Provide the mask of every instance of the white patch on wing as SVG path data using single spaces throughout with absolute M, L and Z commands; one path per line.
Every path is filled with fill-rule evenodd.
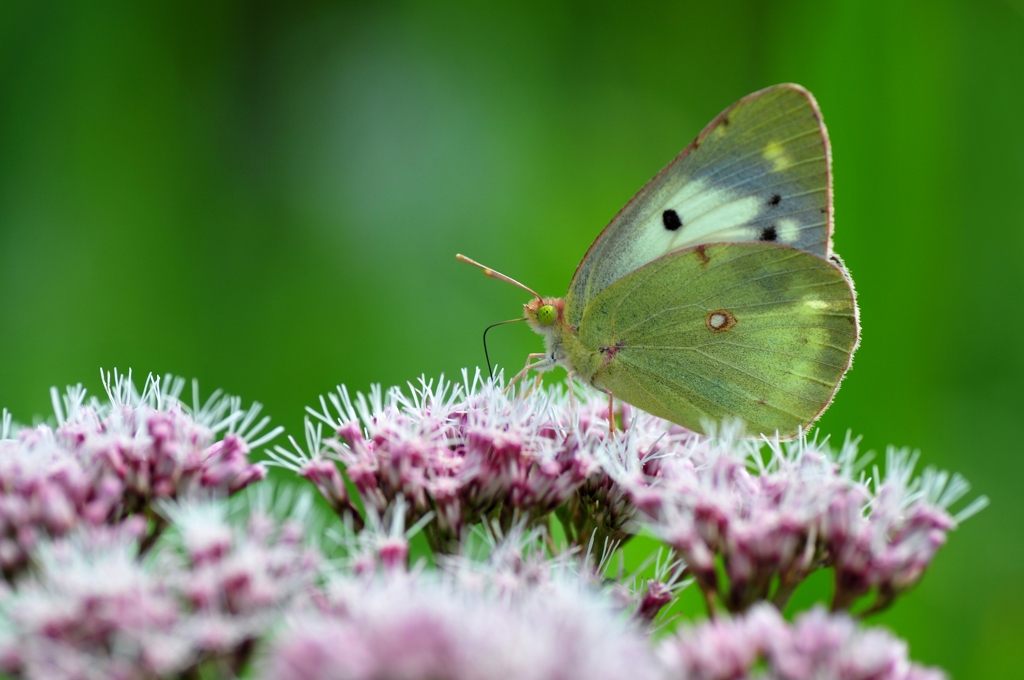
M 680 212 L 684 227 L 677 236 L 675 245 L 679 248 L 683 245 L 716 240 L 734 240 L 743 239 L 748 224 L 757 217 L 762 203 L 755 195 L 742 198 L 732 198 L 731 191 L 707 191 L 712 196 L 700 202 L 698 209 L 693 209 L 688 205 Z
M 705 179 L 695 179 L 684 182 L 679 191 L 668 199 L 673 205 L 678 206 L 697 200 L 700 200 L 702 195 L 706 193 L 722 193 L 707 189 L 707 183 Z
M 648 237 L 635 245 L 636 253 L 646 260 L 651 260 L 669 252 L 703 243 L 722 241 L 737 241 L 754 240 L 749 224 L 755 219 L 763 207 L 763 201 L 755 196 L 739 196 L 733 191 L 711 187 L 705 179 L 698 179 L 686 183 L 653 214 L 643 231 Z M 683 226 L 674 231 L 665 228 L 663 215 L 666 210 L 675 210 Z
M 799 237 L 800 227 L 799 223 L 792 219 L 780 219 L 777 225 L 778 235 L 778 239 L 783 242 L 790 243 L 797 241 Z

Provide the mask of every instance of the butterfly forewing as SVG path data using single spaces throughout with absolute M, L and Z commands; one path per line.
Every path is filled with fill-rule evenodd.
M 602 232 L 578 267 L 567 296 L 568 323 L 577 326 L 589 301 L 623 276 L 668 253 L 700 244 L 722 242 L 765 242 L 785 244 L 822 257 L 829 256 L 832 220 L 830 155 L 828 139 L 818 108 L 811 94 L 797 85 L 779 85 L 754 93 L 726 110 L 702 131 L 698 138 L 634 197 Z
M 851 361 L 858 339 L 858 319 L 852 286 L 843 270 L 822 258 L 788 246 L 751 243 L 727 243 L 702 246 L 672 253 L 648 264 L 606 287 L 588 306 L 578 329 L 582 345 L 605 357 L 605 365 L 592 379 L 593 384 L 636 406 L 700 432 L 703 422 L 740 417 L 752 433 L 795 435 L 799 427 L 806 427 L 827 407 Z

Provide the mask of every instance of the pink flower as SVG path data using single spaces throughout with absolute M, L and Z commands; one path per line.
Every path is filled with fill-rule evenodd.
M 880 628 L 860 629 L 849 616 L 842 614 L 831 615 L 818 608 L 799 616 L 793 624 L 786 623 L 773 606 L 761 604 L 738 618 L 717 620 L 687 627 L 661 643 L 660 653 L 669 670 L 668 677 L 690 680 L 730 680 L 749 676 L 759 667 L 764 676 L 781 680 L 941 680 L 944 676 L 941 671 L 919 666 L 908 661 L 906 644 Z
M 727 424 L 713 437 L 700 436 L 622 404 L 612 413 L 603 397 L 577 386 L 505 392 L 501 383 L 463 374 L 462 383 L 440 381 L 352 396 L 342 387 L 309 412 L 303 444 L 274 448 L 274 462 L 308 480 L 329 504 L 333 527 L 315 517 L 312 495 L 261 485 L 230 501 L 198 500 L 251 488 L 266 475 L 249 453 L 275 435 L 259 412 L 217 392 L 204 403 L 180 401 L 183 380 L 150 378 L 140 395 L 128 378 L 106 376 L 107 400 L 88 399 L 79 387 L 53 399 L 58 426 L 15 429 L 6 413 L 0 423 L 0 621 L 0 671 L 19 677 L 132 678 L 188 677 L 361 678 L 673 678 L 707 680 L 765 677 L 783 680 L 940 680 L 941 672 L 910 663 L 905 644 L 882 629 L 860 628 L 848 614 L 812 610 L 788 624 L 777 611 L 815 568 L 831 567 L 835 574 L 834 612 L 873 594 L 863 613 L 881 610 L 920 579 L 953 527 L 986 503 L 981 497 L 953 516 L 949 510 L 969 489 L 961 477 L 928 469 L 915 477 L 916 454 L 890 449 L 884 475 L 868 466 L 850 438 L 838 450 L 806 436 L 789 443 L 743 439 L 738 424 Z M 696 582 L 713 617 L 653 643 L 679 590 Z M 667 544 L 631 575 L 624 574 L 617 548 L 641 527 Z M 434 552 L 432 561 L 416 559 L 413 538 L 421 532 Z M 307 535 L 325 543 L 331 562 L 306 543 Z M 229 521 L 244 509 L 246 522 Z
M 150 561 L 138 560 L 139 539 L 144 535 L 146 520 L 136 516 L 114 527 L 90 527 L 43 546 L 37 552 L 37 569 L 20 580 L 17 589 L 0 597 L 0 601 L 0 670 L 23 677 L 88 678 L 144 678 L 200 676 L 199 668 L 204 665 L 237 672 L 248 663 L 254 641 L 265 635 L 278 618 L 279 612 L 305 593 L 319 574 L 321 562 L 317 552 L 294 540 L 294 529 L 254 513 L 246 530 L 226 524 L 227 509 L 222 503 L 166 507 L 175 525 Z
M 128 377 L 104 375 L 107 402 L 89 398 L 80 386 L 69 388 L 63 398 L 51 391 L 58 427 L 13 428 L 5 411 L 0 453 L 0 568 L 8 580 L 22 572 L 39 540 L 62 536 L 78 527 L 115 523 L 148 510 L 161 500 L 181 498 L 200 492 L 228 495 L 266 476 L 264 467 L 249 461 L 250 448 L 266 443 L 280 432 L 280 427 L 261 435 L 269 419 L 257 421 L 260 405 L 242 411 L 238 398 L 215 395 L 206 402 L 190 408 L 177 399 L 184 382 L 179 379 L 150 377 L 141 395 Z
M 856 442 L 848 439 L 839 451 L 805 437 L 788 444 L 741 439 L 735 427 L 714 438 L 692 438 L 658 458 L 657 473 L 642 475 L 633 458 L 604 458 L 605 466 L 643 512 L 638 521 L 676 550 L 712 604 L 717 601 L 731 611 L 743 611 L 760 600 L 771 599 L 782 607 L 795 587 L 814 569 L 834 565 L 836 582 L 834 608 L 847 608 L 861 595 L 874 590 L 876 595 L 871 611 L 887 607 L 899 593 L 917 582 L 957 521 L 945 509 L 964 495 L 969 487 L 962 479 L 928 469 L 919 479 L 911 477 L 915 459 L 904 452 L 890 452 L 885 479 L 876 474 L 873 487 L 857 476 L 864 463 L 858 456 Z M 957 515 L 962 520 L 985 505 L 983 497 Z M 714 566 L 720 557 L 728 578 L 728 586 L 719 580 Z
M 591 398 L 578 404 L 559 390 L 537 392 L 525 397 L 506 392 L 500 382 L 483 380 L 478 371 L 472 382 L 465 371 L 462 383 L 420 381 L 407 395 L 395 387 L 385 392 L 378 387 L 353 399 L 344 386 L 321 401 L 320 410 L 307 409 L 311 415 L 335 431 L 336 437 L 321 440 L 320 429 L 307 422 L 305 448 L 292 441 L 292 448 L 275 447 L 274 462 L 312 481 L 340 516 L 355 515 L 355 508 L 346 497 L 338 463 L 358 492 L 363 505 L 381 514 L 401 495 L 407 502 L 407 523 L 412 525 L 431 512 L 435 521 L 423 530 L 435 551 L 454 552 L 467 528 L 495 516 L 506 532 L 519 517 L 538 522 L 554 511 L 565 517 L 572 542 L 584 548 L 593 538 L 599 545 L 627 538 L 625 526 L 633 514 L 633 506 L 625 492 L 600 469 L 598 451 L 609 447 L 606 401 Z M 622 418 L 629 427 L 629 456 L 648 456 L 675 441 L 667 423 L 624 407 Z
M 606 601 L 571 582 L 560 581 L 520 591 L 511 596 L 491 590 L 465 592 L 449 580 L 430 578 L 425 574 L 415 578 L 394 578 L 359 584 L 335 583 L 327 609 L 293 613 L 286 628 L 272 641 L 258 677 L 286 680 L 315 680 L 331 678 L 467 678 L 585 678 L 591 680 L 628 677 L 643 680 L 661 677 L 644 637 L 611 609 Z

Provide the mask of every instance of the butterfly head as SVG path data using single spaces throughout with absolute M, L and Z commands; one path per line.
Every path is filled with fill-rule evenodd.
M 563 322 L 564 300 L 560 298 L 537 298 L 524 305 L 524 315 L 534 331 L 542 335 L 548 333 Z

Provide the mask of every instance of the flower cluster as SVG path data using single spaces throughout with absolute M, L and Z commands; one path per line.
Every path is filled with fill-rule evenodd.
M 264 469 L 250 462 L 248 452 L 276 435 L 257 411 L 219 394 L 187 407 L 179 398 L 184 381 L 150 379 L 141 394 L 123 376 L 106 382 L 108 401 L 88 400 L 80 387 L 54 399 L 57 425 L 15 429 L 6 411 L 0 423 L 0 651 L 0 672 L 16 678 L 354 678 L 636 678 L 656 680 L 726 680 L 760 677 L 782 680 L 938 680 L 942 672 L 910 663 L 905 644 L 883 629 L 860 627 L 849 614 L 866 593 L 874 596 L 855 615 L 881 610 L 920 579 L 953 527 L 986 504 L 984 497 L 951 514 L 968 488 L 963 479 L 930 469 L 915 477 L 916 454 L 890 449 L 883 475 L 849 437 L 839 449 L 805 436 L 791 442 L 744 439 L 737 423 L 706 437 L 596 396 L 582 396 L 578 386 L 506 390 L 500 382 L 464 376 L 459 384 L 422 381 L 408 393 L 395 389 L 351 397 L 343 387 L 309 411 L 305 446 L 275 447 L 272 460 L 312 483 L 335 513 L 319 520 L 311 495 L 263 483 Z M 803 579 L 824 566 L 836 574 L 832 614 L 819 607 L 787 623 L 779 613 Z M 669 625 L 676 595 L 692 583 L 702 590 L 711 617 L 655 640 L 652 633 Z M 624 572 L 621 545 L 640 528 L 663 541 L 662 549 L 630 575 Z M 433 550 L 432 561 L 414 558 L 413 539 L 421 532 Z
M 919 478 L 912 477 L 917 455 L 893 449 L 888 452 L 886 473 L 883 477 L 876 468 L 871 479 L 862 474 L 870 458 L 858 455 L 857 442 L 849 438 L 837 452 L 827 444 L 802 437 L 791 443 L 742 439 L 736 426 L 713 438 L 691 438 L 677 454 L 660 458 L 656 476 L 651 476 L 628 457 L 606 458 L 606 467 L 643 513 L 639 522 L 677 551 L 704 592 L 712 609 L 719 602 L 731 611 L 740 611 L 768 598 L 781 608 L 810 571 L 824 567 L 835 568 L 834 609 L 849 609 L 859 597 L 874 590 L 876 598 L 866 611 L 876 611 L 889 605 L 898 594 L 916 583 L 955 524 L 983 507 L 987 501 L 981 497 L 954 516 L 946 510 L 970 488 L 961 477 L 927 468 Z M 715 567 L 720 559 L 727 579 L 721 579 Z
M 937 669 L 922 667 L 908 661 L 906 644 L 883 629 L 860 629 L 847 614 L 830 615 L 819 607 L 797 617 L 794 623 L 788 625 L 773 606 L 760 604 L 741 617 L 708 622 L 683 629 L 660 645 L 659 652 L 667 670 L 666 677 L 690 680 L 732 680 L 736 678 L 761 677 L 783 680 L 943 680 L 944 674 Z
M 230 678 L 248 664 L 255 645 L 278 619 L 278 612 L 313 582 L 321 564 L 317 553 L 302 543 L 303 528 L 293 523 L 280 524 L 256 511 L 242 530 L 226 522 L 225 505 L 204 504 L 166 507 L 173 528 L 150 561 L 142 562 L 138 555 L 144 522 L 137 516 L 115 527 L 89 527 L 47 545 L 37 553 L 38 569 L 0 602 L 0 671 L 21 677 L 102 679 L 111 678 L 197 677 L 200 671 Z
M 311 480 L 340 515 L 362 522 L 341 475 L 343 468 L 366 510 L 380 516 L 401 501 L 407 525 L 431 518 L 424 530 L 436 551 L 454 552 L 467 527 L 497 521 L 506 532 L 519 517 L 538 525 L 554 512 L 572 547 L 600 549 L 626 541 L 636 525 L 645 526 L 675 550 L 705 594 L 709 607 L 740 611 L 768 598 L 781 607 L 812 570 L 835 567 L 835 609 L 849 609 L 863 594 L 874 593 L 875 599 L 864 611 L 881 610 L 920 578 L 951 528 L 986 504 L 982 497 L 953 516 L 946 510 L 969 490 L 963 479 L 930 469 L 914 478 L 916 455 L 890 449 L 885 473 L 864 474 L 870 458 L 858 455 L 857 442 L 849 438 L 837 452 L 827 443 L 801 437 L 794 443 L 743 438 L 738 424 L 726 424 L 719 436 L 702 437 L 624 405 L 618 415 L 620 431 L 609 433 L 607 400 L 591 397 L 580 400 L 560 387 L 519 395 L 477 375 L 471 383 L 421 382 L 407 395 L 397 388 L 351 397 L 343 386 L 326 400 L 309 413 L 335 429 L 336 437 L 322 440 L 319 428 L 307 421 L 307 448 L 275 449 L 276 462 Z M 720 560 L 726 579 L 715 570 Z
M 644 625 L 679 589 L 674 575 L 662 580 L 608 584 L 601 565 L 571 555 L 545 556 L 543 532 L 516 526 L 507 538 L 484 540 L 480 557 L 461 555 L 442 560 L 439 571 L 410 570 L 398 565 L 361 572 L 331 569 L 303 539 L 299 522 L 277 522 L 261 511 L 252 512 L 244 529 L 228 521 L 229 508 L 223 502 L 163 506 L 172 525 L 145 562 L 137 559 L 143 523 L 138 516 L 115 527 L 89 527 L 39 550 L 39 569 L 0 599 L 0 671 L 16 677 L 123 678 L 236 677 L 254 670 L 257 677 L 291 680 L 398 677 L 413 678 L 617 678 L 713 680 L 752 676 L 754 668 L 767 667 L 768 677 L 798 680 L 936 680 L 941 674 L 910 663 L 905 645 L 881 629 L 859 629 L 849 617 L 816 610 L 787 625 L 773 607 L 764 604 L 735 619 L 720 619 L 689 627 L 652 646 Z
M 505 530 L 521 518 L 542 522 L 557 510 L 575 544 L 585 546 L 593 539 L 602 546 L 606 539 L 623 541 L 628 535 L 623 529 L 635 510 L 611 479 L 602 473 L 598 453 L 610 445 L 607 400 L 591 398 L 580 403 L 560 389 L 537 391 L 522 399 L 496 381 L 482 381 L 479 371 L 471 382 L 465 373 L 461 383 L 421 381 L 408 396 L 396 387 L 384 392 L 376 385 L 369 396 L 359 393 L 353 401 L 345 387 L 328 396 L 334 412 L 321 397 L 321 409 L 308 412 L 333 429 L 336 436 L 323 441 L 319 428 L 307 420 L 305 448 L 293 442 L 293 451 L 279 446 L 272 455 L 275 462 L 312 481 L 337 514 L 353 518 L 357 525 L 362 519 L 348 493 L 337 463 L 341 464 L 364 506 L 382 515 L 400 496 L 408 501 L 409 525 L 432 512 L 434 520 L 425 530 L 435 550 L 454 551 L 465 529 L 483 521 L 497 520 Z M 667 423 L 642 413 L 632 418 L 628 408 L 621 416 L 629 430 L 628 453 L 636 458 L 652 458 L 672 442 Z
M 310 598 L 289 613 L 285 627 L 270 642 L 259 663 L 259 677 L 292 680 L 316 680 L 339 677 L 370 680 L 383 677 L 425 678 L 605 678 L 634 677 L 655 680 L 724 680 L 760 676 L 788 680 L 942 680 L 942 672 L 910 663 L 906 645 L 883 629 L 862 629 L 846 614 L 829 615 L 818 607 L 789 625 L 773 606 L 762 603 L 744 615 L 691 625 L 653 645 L 646 634 L 647 607 L 655 611 L 672 598 L 679 586 L 670 579 L 609 585 L 601 565 L 573 556 L 544 557 L 538 531 L 525 532 L 520 524 L 506 538 L 488 540 L 482 559 L 461 555 L 442 560 L 436 572 L 387 569 L 377 572 L 335 574 L 318 597 Z
M 613 585 L 603 578 L 605 565 L 579 553 L 552 557 L 545 551 L 545 532 L 518 524 L 504 538 L 478 529 L 462 547 L 461 555 L 442 557 L 435 571 L 408 570 L 382 560 L 377 571 L 336 572 L 319 596 L 291 613 L 285 630 L 272 641 L 262 664 L 262 677 L 301 680 L 319 678 L 505 678 L 663 678 L 663 672 L 647 641 L 647 625 L 680 587 L 678 565 L 661 563 L 654 579 L 633 578 Z M 396 546 L 394 528 L 389 541 L 376 544 Z
M 323 608 L 291 617 L 288 627 L 274 640 L 263 665 L 261 677 L 285 680 L 403 678 L 585 678 L 597 680 L 628 677 L 649 680 L 662 677 L 643 633 L 618 615 L 608 600 L 570 580 L 524 589 L 508 597 L 490 589 L 470 590 L 456 586 L 452 580 L 421 575 L 417 578 L 393 578 L 366 582 L 335 581 Z
M 238 398 L 215 394 L 201 405 L 194 385 L 194 405 L 190 408 L 178 399 L 185 381 L 167 376 L 162 380 L 150 376 L 141 395 L 126 375 L 103 376 L 108 400 L 88 399 L 82 386 L 70 387 L 63 398 L 52 390 L 56 424 L 14 429 L 5 410 L 0 449 L 0 570 L 9 581 L 26 569 L 33 549 L 44 538 L 63 536 L 77 526 L 99 526 L 140 514 L 152 520 L 150 543 L 164 526 L 153 505 L 161 501 L 180 498 L 198 491 L 227 495 L 265 477 L 264 467 L 249 462 L 249 450 L 270 440 L 280 432 L 280 427 L 260 435 L 270 420 L 265 417 L 257 421 L 260 404 L 243 411 Z

